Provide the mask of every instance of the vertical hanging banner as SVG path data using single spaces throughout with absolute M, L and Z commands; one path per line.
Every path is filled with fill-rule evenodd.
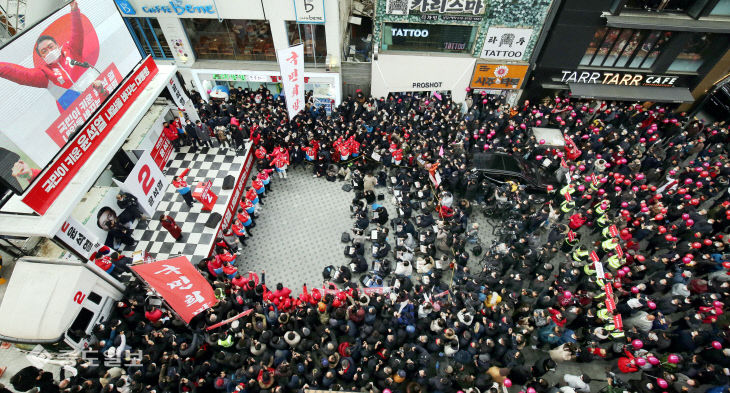
M 304 107 L 305 102 L 304 95 L 304 72 L 303 43 L 302 44 L 277 51 L 281 73 L 281 77 L 284 89 L 289 119 L 293 119 Z
M 64 222 L 56 235 L 62 242 L 87 259 L 90 259 L 91 255 L 101 247 L 102 245 L 96 235 L 87 230 L 85 226 L 72 217 L 70 215 Z
M 196 110 L 191 100 L 182 88 L 179 80 L 176 75 L 173 75 L 168 82 L 167 88 L 170 93 L 177 108 L 185 113 L 190 120 L 194 123 L 200 119 Z

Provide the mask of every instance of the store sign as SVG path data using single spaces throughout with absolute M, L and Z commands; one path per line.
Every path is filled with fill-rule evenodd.
M 271 77 L 266 75 L 256 75 L 234 74 L 213 74 L 212 79 L 215 80 L 235 81 L 258 82 L 267 82 L 271 81 Z
M 146 14 L 160 16 L 194 17 L 208 15 L 213 15 L 217 13 L 216 8 L 213 2 L 208 0 L 199 0 L 188 2 L 184 2 L 181 0 L 172 0 L 167 2 L 161 1 L 136 1 L 139 7 L 135 7 L 130 0 L 114 0 L 123 15 L 137 15 L 137 10 L 141 10 L 141 14 Z
M 494 27 L 489 27 L 481 54 L 481 58 L 514 60 L 520 60 L 524 57 L 530 38 L 533 33 L 533 29 Z
M 562 70 L 561 83 L 573 83 L 596 84 L 627 86 L 674 87 L 679 80 L 679 76 L 657 75 L 634 73 L 618 72 L 594 71 L 576 71 Z
M 421 12 L 422 13 L 433 12 L 441 14 L 448 13 L 482 15 L 486 9 L 485 5 L 486 1 L 484 0 L 410 0 L 409 9 Z
M 91 255 L 102 246 L 97 236 L 87 230 L 85 226 L 72 217 L 68 217 L 64 222 L 56 235 L 61 241 L 86 259 L 90 259 Z
M 420 37 L 424 38 L 428 37 L 430 33 L 428 29 L 422 29 L 404 28 L 392 27 L 392 37 Z
M 410 6 L 410 0 L 386 0 L 386 14 L 394 15 L 398 15 L 405 16 L 409 14 Z
M 75 138 L 63 149 L 59 156 L 40 177 L 39 181 L 30 189 L 22 200 L 28 206 L 36 212 L 43 215 L 64 189 L 109 133 L 135 100 L 158 72 L 157 67 L 152 57 L 148 56 L 146 60 L 142 63 L 105 103 L 101 110 L 92 117 L 84 128 L 77 133 Z
M 480 16 L 458 15 L 442 14 L 443 15 L 435 14 L 422 14 L 420 19 L 424 21 L 436 21 L 440 20 L 444 21 L 475 22 L 480 22 L 483 18 Z
M 295 14 L 297 23 L 314 24 L 325 24 L 325 13 L 324 0 L 293 0 L 294 4 Z
M 305 102 L 304 95 L 304 70 L 303 43 L 286 49 L 278 50 L 278 56 L 284 90 L 285 99 L 290 120 L 294 118 L 300 111 L 304 109 Z
M 179 83 L 177 76 L 172 76 L 168 82 L 167 88 L 170 93 L 177 108 L 184 108 L 184 104 L 187 99 L 186 95 L 182 89 Z
M 131 194 L 137 198 L 140 208 L 150 217 L 154 216 L 156 209 L 164 194 L 164 190 L 169 186 L 169 180 L 164 175 L 158 165 L 152 157 L 149 152 L 144 152 L 135 166 L 123 184 L 120 188 L 124 191 Z
M 484 88 L 493 89 L 517 89 L 521 87 L 528 69 L 528 65 L 500 64 L 476 64 L 470 85 L 471 89 L 480 89 Z

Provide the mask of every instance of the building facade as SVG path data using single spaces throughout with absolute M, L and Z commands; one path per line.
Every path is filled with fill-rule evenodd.
M 336 0 L 114 0 L 141 52 L 152 55 L 157 61 L 175 63 L 179 68 L 187 87 L 199 91 L 203 97 L 224 96 L 229 89 L 241 87 L 257 89 L 262 83 L 275 94 L 281 91 L 280 74 L 275 51 L 299 44 L 304 44 L 305 87 L 317 96 L 330 98 L 339 104 L 341 98 L 340 63 L 341 59 L 340 2 Z
M 699 0 L 695 1 L 673 0 L 556 0 L 557 13 L 548 31 L 546 41 L 537 61 L 535 72 L 528 84 L 530 97 L 535 99 L 560 92 L 570 92 L 573 96 L 602 99 L 677 103 L 677 110 L 687 110 L 730 70 L 730 0 Z
M 482 89 L 491 94 L 506 94 L 513 100 L 519 97 L 527 73 L 530 67 L 530 60 L 553 0 L 512 1 L 508 0 L 378 0 L 376 7 L 373 36 L 372 88 L 374 96 L 383 96 L 393 92 L 418 91 L 450 91 L 455 101 L 464 101 L 467 89 Z

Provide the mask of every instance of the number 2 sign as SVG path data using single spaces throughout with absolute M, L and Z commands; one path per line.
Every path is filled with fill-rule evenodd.
M 144 152 L 132 171 L 122 185 L 122 190 L 135 196 L 138 200 L 140 206 L 147 216 L 153 216 L 160 201 L 169 184 L 169 180 L 164 175 L 151 156 L 149 152 Z

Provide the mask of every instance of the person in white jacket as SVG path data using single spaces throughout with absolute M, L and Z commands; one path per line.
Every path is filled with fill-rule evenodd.
M 398 261 L 395 271 L 395 275 L 397 276 L 401 276 L 410 277 L 412 274 L 412 266 L 410 262 L 406 260 L 407 261 Z

